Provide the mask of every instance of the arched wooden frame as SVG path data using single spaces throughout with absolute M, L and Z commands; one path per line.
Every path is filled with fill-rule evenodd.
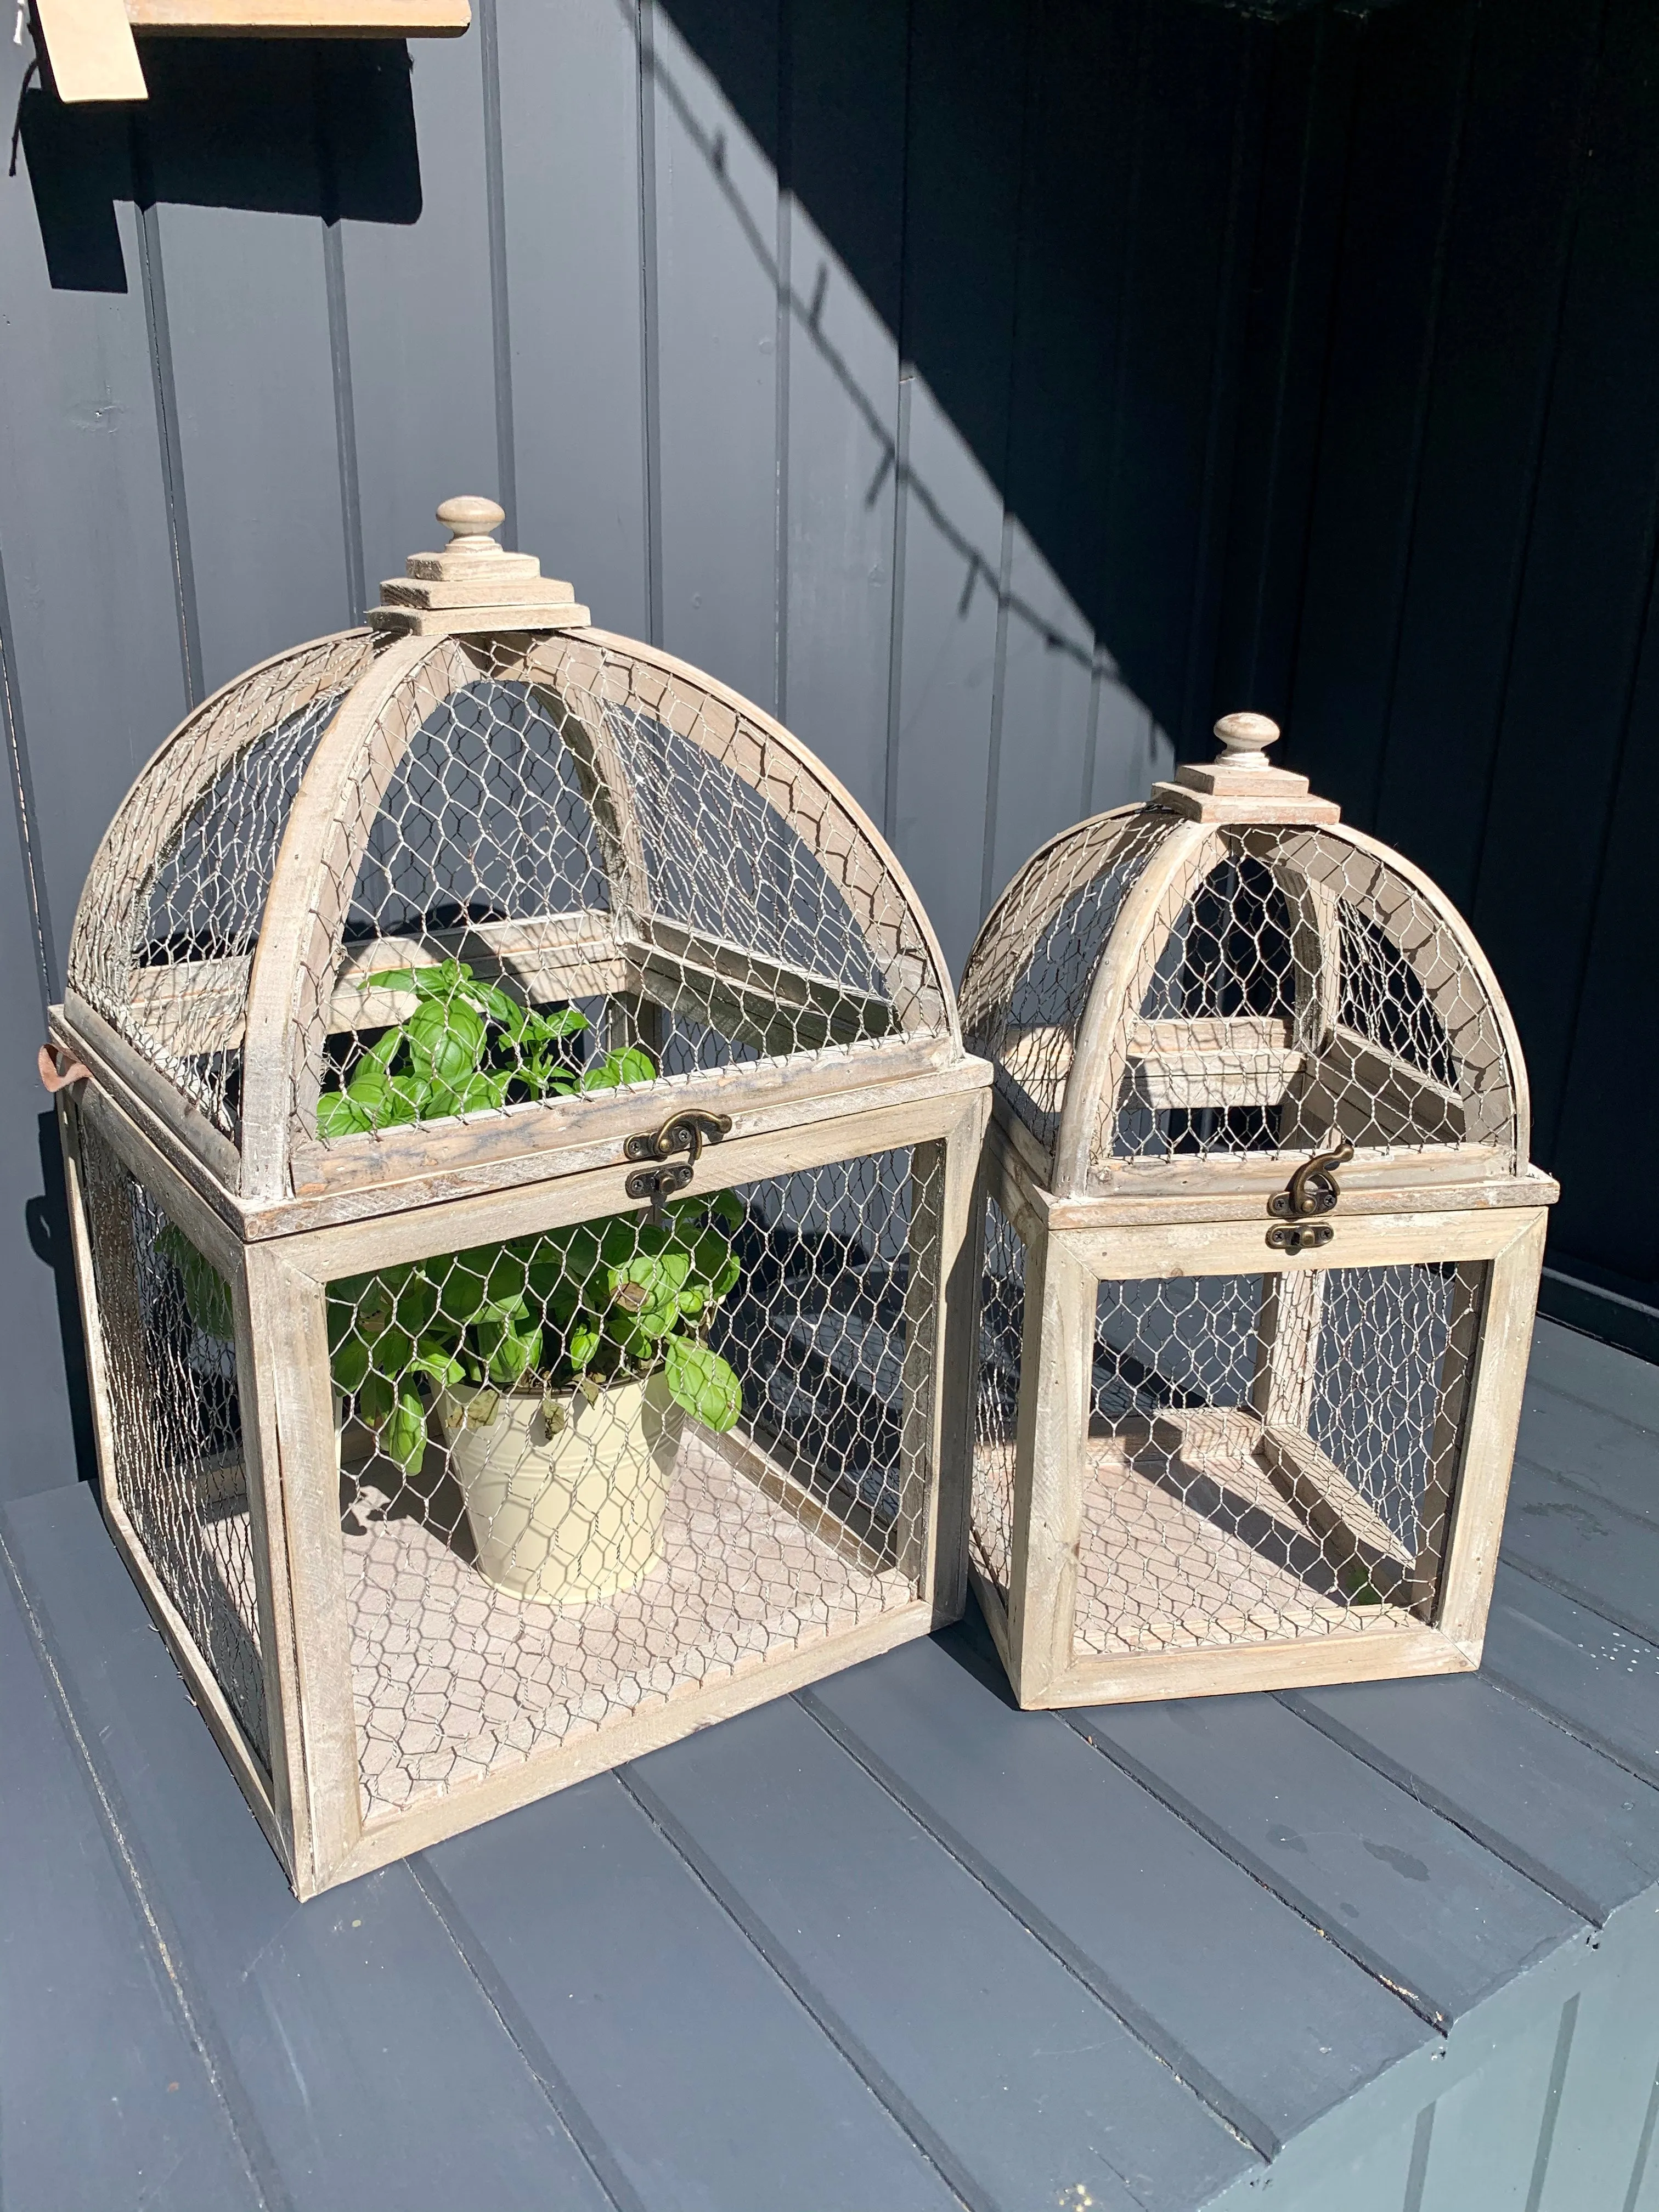
M 65 1018 L 94 1048 L 102 1068 L 226 1189 L 257 1203 L 307 1188 L 344 1183 L 371 1183 L 440 1162 L 448 1151 L 506 1156 L 550 1142 L 547 1109 L 517 1109 L 319 1146 L 313 1132 L 324 1041 L 331 1027 L 377 1025 L 409 1011 L 390 994 L 363 989 L 364 974 L 437 957 L 428 945 L 375 941 L 356 975 L 344 943 L 344 921 L 372 829 L 398 766 L 428 717 L 465 686 L 487 679 L 527 682 L 565 743 L 593 819 L 612 905 L 605 915 L 566 914 L 464 932 L 466 952 L 554 995 L 643 994 L 645 1007 L 677 1004 L 772 1055 L 831 1050 L 878 1031 L 884 1076 L 961 1056 L 960 1033 L 938 942 L 908 878 L 857 802 L 789 732 L 738 695 L 665 653 L 592 629 L 514 637 L 510 653 L 493 637 L 408 636 L 374 652 L 368 631 L 342 632 L 272 657 L 223 687 L 179 725 L 143 769 L 94 855 L 71 939 Z M 788 822 L 805 789 L 817 799 L 815 858 L 848 902 L 890 997 L 869 1002 L 743 946 L 698 945 L 692 933 L 650 912 L 639 825 L 604 705 L 641 706 L 707 751 Z M 270 730 L 332 690 L 345 690 L 301 779 L 276 859 L 253 956 L 135 967 L 138 918 L 158 872 L 216 777 Z M 240 1048 L 242 1053 L 240 1145 L 215 1124 L 191 1079 L 190 1054 Z M 601 1138 L 618 1112 L 632 1126 L 640 1106 L 587 1101 L 583 1127 Z M 669 1080 L 732 1088 L 743 1074 L 733 1067 Z M 850 1088 L 855 1075 L 820 1068 L 823 1088 Z
M 146 1007 L 191 999 L 205 1004 L 228 999 L 245 1000 L 251 957 L 214 964 L 226 972 L 210 980 L 193 974 L 183 990 L 185 963 L 143 970 L 134 965 L 139 917 L 160 868 L 183 836 L 198 805 L 227 767 L 278 726 L 331 691 L 347 691 L 362 676 L 371 653 L 371 632 L 357 629 L 325 636 L 283 652 L 244 672 L 203 702 L 171 732 L 144 764 L 96 848 L 76 910 L 66 964 L 69 989 L 120 1027 L 131 1014 L 140 1036 Z
M 1178 1053 L 1182 1040 L 1139 1018 L 1154 975 L 1180 918 L 1216 866 L 1243 854 L 1266 860 L 1286 900 L 1296 957 L 1297 999 L 1290 1035 L 1275 1042 L 1289 1071 L 1280 1094 L 1293 1103 L 1286 1146 L 1279 1153 L 1250 1155 L 1255 1169 L 1297 1150 L 1304 1124 L 1309 1139 L 1329 1130 L 1341 1097 L 1367 1093 L 1386 1113 L 1391 1097 L 1404 1142 L 1413 1151 L 1468 1156 L 1471 1172 L 1516 1172 L 1527 1158 L 1529 1123 L 1524 1065 L 1512 1021 L 1489 965 L 1461 916 L 1430 880 L 1390 849 L 1346 828 L 1285 829 L 1222 826 L 1177 821 L 1127 895 L 1098 966 L 1079 1032 L 1054 1154 L 1052 1190 L 1057 1197 L 1081 1197 L 1127 1176 L 1141 1187 L 1159 1172 L 1194 1173 L 1194 1160 L 1114 1162 L 1111 1149 L 1119 1097 L 1130 1066 Z M 1336 915 L 1340 901 L 1379 926 L 1404 959 L 1453 1040 L 1463 1081 L 1455 1099 L 1405 1061 L 1340 1024 L 1341 955 Z M 1440 1147 L 1408 1136 L 1413 1103 L 1428 1091 L 1443 1119 L 1455 1108 L 1462 1133 Z M 1236 1049 L 1255 1059 L 1272 1057 L 1275 1043 L 1254 1031 Z M 1348 880 L 1355 855 L 1372 863 L 1371 881 L 1358 890 Z M 1237 1170 L 1233 1161 L 1202 1163 L 1208 1178 Z M 1428 927 L 1407 927 L 1413 904 L 1428 917 Z
M 906 877 L 857 803 L 787 731 L 737 695 L 664 653 L 595 630 L 527 641 L 508 657 L 488 637 L 404 637 L 386 648 L 333 718 L 299 787 L 278 856 L 249 989 L 244 1042 L 240 1193 L 255 1202 L 364 1182 L 542 1146 L 569 1115 L 536 1106 L 321 1145 L 314 1134 L 325 1041 L 331 1028 L 377 1024 L 398 1017 L 393 994 L 364 989 L 364 978 L 411 948 L 382 939 L 355 974 L 343 933 L 355 885 L 375 821 L 400 763 L 428 717 L 455 693 L 480 680 L 526 681 L 546 706 L 569 751 L 593 817 L 613 902 L 610 912 L 476 927 L 456 935 L 546 997 L 640 993 L 659 1005 L 683 1004 L 705 1020 L 714 1012 L 763 1054 L 834 1049 L 867 1036 L 869 1009 L 817 978 L 742 947 L 720 945 L 649 912 L 639 825 L 604 711 L 607 683 L 643 705 L 656 688 L 659 719 L 735 774 L 787 821 L 805 785 L 822 802 L 817 858 L 850 904 L 890 994 L 882 1009 L 895 1034 L 879 1042 L 887 1073 L 896 1056 L 960 1056 L 960 1036 L 939 945 Z M 730 1068 L 668 1079 L 693 1089 L 753 1086 L 755 1071 Z M 615 1115 L 584 1100 L 584 1127 Z M 632 1124 L 642 1109 L 623 1098 L 619 1109 Z M 772 773 L 780 755 L 790 766 L 787 785 Z
M 1045 1188 L 1052 1182 L 1052 1149 L 1074 1063 L 1077 1022 L 1062 1018 L 1022 1027 L 1016 1019 L 1016 1004 L 1033 970 L 1033 954 L 1070 901 L 1121 864 L 1139 828 L 1160 817 L 1137 801 L 1109 810 L 1049 839 L 1012 878 L 981 928 L 964 973 L 960 1005 L 963 1033 L 970 1050 L 982 1053 L 996 1065 L 999 1092 L 1012 1118 L 1009 1129 Z M 1084 973 L 1081 1004 L 1085 1011 L 1092 979 Z M 1115 915 L 1099 948 L 1103 956 L 1115 926 Z

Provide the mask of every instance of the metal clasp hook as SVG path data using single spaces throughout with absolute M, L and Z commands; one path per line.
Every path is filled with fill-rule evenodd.
M 1268 1212 L 1281 1219 L 1297 1219 L 1334 1212 L 1341 1194 L 1332 1170 L 1352 1158 L 1355 1146 L 1346 1139 L 1328 1152 L 1315 1155 L 1295 1170 L 1285 1191 L 1274 1194 L 1269 1203 Z
M 647 1200 L 648 1219 L 653 1227 L 664 1226 L 664 1200 L 690 1184 L 705 1142 L 717 1142 L 733 1127 L 731 1115 L 681 1109 L 670 1115 L 657 1132 L 629 1137 L 623 1146 L 624 1158 L 668 1163 L 675 1152 L 687 1152 L 685 1161 L 641 1170 L 627 1177 L 624 1187 L 629 1198 Z
M 1341 1194 L 1333 1170 L 1352 1158 L 1355 1146 L 1346 1139 L 1331 1151 L 1311 1157 L 1294 1171 L 1285 1189 L 1270 1198 L 1268 1211 L 1281 1221 L 1297 1225 L 1271 1229 L 1267 1238 L 1269 1248 L 1294 1254 L 1328 1244 L 1334 1233 L 1329 1224 L 1316 1218 L 1334 1211 Z
M 625 1159 L 667 1161 L 676 1152 L 688 1152 L 692 1167 L 696 1165 L 705 1141 L 718 1142 L 732 1127 L 732 1116 L 695 1110 L 678 1109 L 654 1133 L 629 1137 L 623 1147 Z

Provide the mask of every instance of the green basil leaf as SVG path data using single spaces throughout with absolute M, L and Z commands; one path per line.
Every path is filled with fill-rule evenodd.
M 607 1090 L 623 1085 L 653 1081 L 657 1073 L 655 1064 L 646 1052 L 635 1047 L 606 1053 L 599 1062 L 583 1071 L 577 1086 L 583 1092 Z
M 359 1101 L 341 1091 L 322 1093 L 318 1103 L 318 1130 L 319 1137 L 327 1139 L 370 1131 L 375 1125 L 368 1110 Z
M 332 1380 L 335 1387 L 344 1395 L 354 1394 L 361 1389 L 369 1372 L 370 1360 L 369 1346 L 361 1337 L 349 1336 L 335 1350 L 331 1362 Z
M 526 1018 L 525 1010 L 503 990 L 497 986 L 476 979 L 465 987 L 466 996 L 474 1006 L 485 1012 L 499 1024 L 515 1037 L 523 1028 Z
M 419 1347 L 411 1364 L 411 1372 L 428 1375 L 439 1387 L 460 1383 L 465 1378 L 465 1370 L 459 1359 L 441 1345 L 428 1341 Z
M 475 1331 L 481 1352 L 484 1352 L 489 1379 L 502 1387 L 512 1388 L 540 1360 L 542 1330 L 535 1327 L 521 1334 L 507 1324 L 487 1322 L 478 1324 Z
M 374 1126 L 392 1126 L 411 1123 L 422 1118 L 426 1114 L 432 1089 L 430 1081 L 419 1075 L 393 1076 L 389 1079 L 386 1102 Z
M 376 1427 L 389 1416 L 396 1401 L 396 1392 L 391 1378 L 372 1369 L 359 1387 L 356 1395 L 358 1413 L 371 1427 Z
M 471 976 L 471 968 L 452 958 L 413 971 L 413 988 L 421 999 L 447 998 Z
M 590 1028 L 589 1018 L 576 1006 L 567 1006 L 550 1012 L 532 1008 L 526 1018 L 526 1032 L 544 1042 L 563 1039 L 583 1033 Z
M 386 1066 L 380 1061 L 366 1056 L 354 1071 L 347 1086 L 346 1096 L 362 1104 L 372 1117 L 385 1098 L 390 1079 Z
M 396 1403 L 381 1425 L 379 1440 L 382 1449 L 410 1474 L 416 1474 L 424 1455 L 428 1435 L 426 1410 L 421 1397 L 411 1382 L 398 1393 Z
M 487 1034 L 483 1017 L 459 996 L 425 997 L 404 1026 L 411 1069 L 416 1075 L 454 1085 L 477 1069 Z
M 670 1393 L 678 1403 L 705 1426 L 719 1433 L 731 1430 L 742 1413 L 741 1387 L 736 1373 L 722 1358 L 696 1340 L 678 1336 L 671 1338 L 665 1347 L 665 1374 Z

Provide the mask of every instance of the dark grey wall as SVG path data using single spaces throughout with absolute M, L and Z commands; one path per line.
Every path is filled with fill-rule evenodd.
M 1644 659 L 1659 453 L 1652 361 L 1659 99 L 1637 0 L 1425 0 L 1368 19 L 1317 9 L 1277 25 L 1177 0 L 480 0 L 471 34 L 402 47 L 186 41 L 151 47 L 146 109 L 73 112 L 28 93 L 16 177 L 0 180 L 0 641 L 20 835 L 0 862 L 0 987 L 14 1043 L 0 1079 L 0 1277 L 12 1489 L 70 1479 L 60 1219 L 30 1064 L 91 849 L 136 768 L 191 701 L 267 652 L 352 620 L 459 489 L 499 495 L 514 534 L 617 628 L 653 636 L 777 709 L 888 828 L 958 963 L 987 902 L 1037 841 L 1082 812 L 1135 795 L 1227 705 L 1281 712 L 1290 753 L 1351 810 L 1443 877 L 1480 924 L 1521 1017 L 1540 1091 L 1540 1156 L 1571 1178 L 1553 1264 L 1652 1304 L 1656 1198 L 1638 1157 L 1655 1086 L 1633 903 L 1655 702 Z M 0 98 L 9 113 L 27 50 L 6 46 Z
M 1545 1292 L 1550 1310 L 1659 1358 L 1659 1024 L 1649 949 L 1647 854 L 1659 795 L 1655 563 L 1659 507 L 1659 15 L 1646 0 L 1432 0 L 1370 17 L 1306 16 L 1277 31 L 1257 250 L 1217 687 L 1283 716 L 1292 756 L 1357 823 L 1400 846 L 1441 881 L 1476 925 L 1516 1014 L 1533 1079 L 1535 1157 L 1562 1179 Z

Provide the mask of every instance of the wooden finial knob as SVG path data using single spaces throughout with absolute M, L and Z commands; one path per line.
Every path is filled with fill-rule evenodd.
M 501 550 L 492 534 L 505 520 L 505 510 L 495 501 L 473 495 L 447 498 L 436 510 L 437 520 L 451 532 L 451 544 L 446 550 L 473 555 L 500 553 Z
M 1279 726 L 1268 717 L 1247 711 L 1224 715 L 1214 726 L 1214 732 L 1224 748 L 1221 757 L 1231 767 L 1267 769 L 1265 748 L 1276 742 L 1281 734 Z

